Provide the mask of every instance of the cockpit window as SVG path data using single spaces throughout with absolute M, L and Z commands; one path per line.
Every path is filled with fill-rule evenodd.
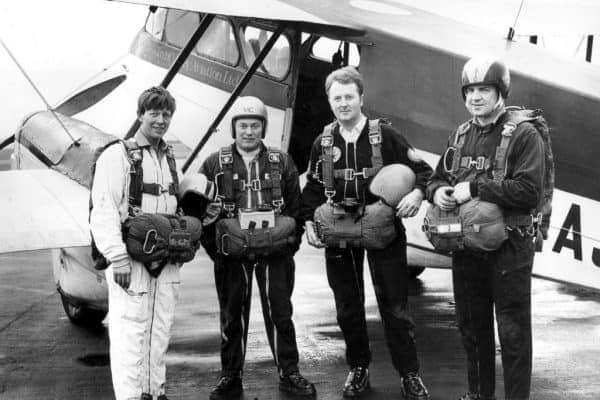
M 188 11 L 173 9 L 169 9 L 167 13 L 165 32 L 165 39 L 168 43 L 183 48 L 197 28 L 200 22 L 200 15 L 197 13 Z
M 195 48 L 196 52 L 203 56 L 217 60 L 230 65 L 237 65 L 239 58 L 239 52 L 236 41 L 234 30 L 230 22 L 225 19 L 217 17 L 211 23 Z
M 335 57 L 339 57 L 343 60 L 346 47 L 344 42 L 337 40 L 333 40 L 326 37 L 319 37 L 312 47 L 312 53 L 313 57 L 331 62 L 333 61 Z M 349 51 L 348 56 L 348 65 L 358 67 L 360 63 L 360 56 L 358 46 L 354 43 L 348 43 L 348 47 Z
M 288 39 L 285 35 L 281 35 L 277 40 L 272 48 L 257 71 L 262 74 L 268 75 L 279 80 L 285 78 L 289 70 L 290 64 L 290 44 Z M 250 26 L 243 28 L 242 43 L 242 47 L 245 60 L 248 66 L 250 66 L 273 33 L 273 32 Z
M 157 39 L 162 41 L 162 39 L 167 11 L 165 8 L 159 8 L 154 12 L 150 12 L 146 21 L 145 30 Z

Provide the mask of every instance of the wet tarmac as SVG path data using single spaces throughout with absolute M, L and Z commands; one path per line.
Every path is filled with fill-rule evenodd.
M 53 281 L 49 253 L 44 251 L 0 256 L 0 400 L 29 399 L 112 399 L 106 326 L 91 330 L 72 325 L 64 314 Z M 534 368 L 532 400 L 600 399 L 600 294 L 536 279 L 533 284 L 534 340 Z M 183 285 L 168 356 L 168 395 L 171 400 L 205 399 L 220 374 L 218 310 L 212 275 L 212 266 L 203 253 L 194 262 L 185 266 L 182 272 Z M 297 272 L 294 299 L 296 329 L 301 358 L 300 367 L 305 376 L 315 382 L 319 399 L 341 399 L 341 386 L 347 374 L 342 337 L 336 323 L 333 299 L 325 278 L 322 255 L 319 251 L 303 247 L 297 256 Z M 423 376 L 433 399 L 457 399 L 466 389 L 465 360 L 455 323 L 449 270 L 429 269 L 411 284 L 410 310 L 417 323 L 416 332 Z M 276 371 L 269 352 L 260 312 L 260 301 L 254 296 L 244 381 L 244 400 L 290 399 L 278 391 Z M 373 358 L 371 369 L 373 390 L 364 399 L 401 399 L 399 380 L 391 365 L 371 284 L 366 289 L 366 303 Z M 502 371 L 498 352 L 497 363 L 498 398 L 503 399 Z

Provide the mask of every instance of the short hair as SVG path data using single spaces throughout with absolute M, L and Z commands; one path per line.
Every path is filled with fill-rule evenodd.
M 143 115 L 147 110 L 162 109 L 166 109 L 174 113 L 176 106 L 176 102 L 172 95 L 164 87 L 156 86 L 145 90 L 139 95 L 137 111 L 138 116 Z
M 339 69 L 335 70 L 328 75 L 325 82 L 325 88 L 327 95 L 333 82 L 338 82 L 342 84 L 348 84 L 353 83 L 357 86 L 359 94 L 362 95 L 364 90 L 364 81 L 362 76 L 358 70 L 354 67 L 350 66 L 346 66 Z

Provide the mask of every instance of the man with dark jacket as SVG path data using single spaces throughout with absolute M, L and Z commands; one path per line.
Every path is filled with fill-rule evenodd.
M 331 108 L 337 119 L 329 133 L 320 135 L 313 143 L 306 185 L 302 194 L 301 217 L 304 221 L 309 244 L 319 248 L 326 247 L 315 231 L 314 211 L 327 201 L 347 210 L 354 210 L 377 202 L 378 198 L 366 190 L 377 168 L 398 162 L 406 165 L 416 174 L 416 186 L 397 205 L 397 217 L 412 217 L 417 213 L 424 196 L 426 182 L 432 171 L 431 167 L 420 159 L 404 137 L 388 124 L 371 123 L 362 112 L 363 78 L 353 67 L 344 67 L 333 72 L 327 77 L 325 86 Z M 383 249 L 367 249 L 366 251 L 374 287 L 393 364 L 402 379 L 402 390 L 408 399 L 427 400 L 429 395 L 419 375 L 419 366 L 413 332 L 414 324 L 406 309 L 407 303 L 408 279 L 405 232 L 400 218 L 395 218 L 396 232 L 395 239 Z M 369 370 L 371 355 L 365 319 L 363 265 L 365 251 L 364 247 L 327 247 L 325 251 L 327 277 L 335 298 L 338 322 L 346 342 L 346 358 L 350 371 L 343 389 L 343 397 L 357 397 L 370 387 Z M 328 169 L 334 178 L 331 184 L 325 183 Z M 329 154 L 330 160 L 325 160 L 324 151 Z
M 216 183 L 222 207 L 216 223 L 208 226 L 203 234 L 203 245 L 214 262 L 215 280 L 221 314 L 221 356 L 222 370 L 220 380 L 209 396 L 211 400 L 226 399 L 241 395 L 242 389 L 242 372 L 246 348 L 252 288 L 252 276 L 255 271 L 259 287 L 265 325 L 270 346 L 279 374 L 279 389 L 298 395 L 315 395 L 314 385 L 305 379 L 298 371 L 298 352 L 292 314 L 291 296 L 293 291 L 295 268 L 293 256 L 299 245 L 302 231 L 296 231 L 296 223 L 292 229 L 292 236 L 288 243 L 266 251 L 271 253 L 233 255 L 227 243 L 234 233 L 217 236 L 215 225 L 238 218 L 240 222 L 260 215 L 258 229 L 272 214 L 289 217 L 293 223 L 298 216 L 300 204 L 300 190 L 297 170 L 291 157 L 278 150 L 265 147 L 262 141 L 265 135 L 268 120 L 266 107 L 257 97 L 240 97 L 233 106 L 231 127 L 234 143 L 209 156 L 199 171 Z M 273 237 L 273 242 L 277 242 L 278 238 Z
M 505 64 L 497 60 L 473 58 L 465 64 L 462 74 L 462 95 L 472 119 L 460 126 L 457 132 L 450 137 L 448 146 L 428 184 L 427 199 L 445 211 L 450 211 L 473 198 L 496 204 L 502 209 L 508 237 L 497 250 L 489 251 L 466 250 L 453 252 L 453 281 L 457 320 L 467 355 L 468 391 L 460 400 L 495 400 L 495 348 L 493 315 L 495 310 L 501 347 L 504 378 L 505 398 L 512 400 L 529 400 L 532 362 L 531 305 L 531 276 L 534 252 L 532 214 L 541 199 L 544 171 L 544 142 L 530 122 L 511 125 L 504 101 L 508 95 L 510 83 L 509 71 Z M 504 175 L 501 179 L 495 179 L 494 175 L 499 156 L 506 157 Z M 511 143 L 508 154 L 503 154 L 501 142 L 511 134 Z

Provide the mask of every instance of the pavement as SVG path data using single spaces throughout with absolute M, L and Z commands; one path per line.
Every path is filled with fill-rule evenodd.
M 109 367 L 107 326 L 92 330 L 72 325 L 64 314 L 53 280 L 49 251 L 0 255 L 0 400 L 97 399 L 113 399 Z M 600 293 L 535 279 L 533 285 L 534 344 L 534 368 L 531 400 L 600 399 Z M 205 399 L 218 378 L 220 369 L 219 348 L 219 316 L 211 264 L 203 252 L 194 261 L 184 266 L 182 273 L 183 284 L 167 358 L 167 392 L 170 400 Z M 321 251 L 304 246 L 297 255 L 296 287 L 293 299 L 301 372 L 316 384 L 319 399 L 341 399 L 341 388 L 348 370 L 344 360 L 344 343 L 336 322 L 333 298 L 325 277 L 323 257 Z M 417 324 L 416 336 L 423 377 L 434 399 L 457 399 L 466 389 L 465 358 L 455 322 L 450 270 L 428 269 L 410 285 L 410 310 Z M 292 399 L 278 391 L 276 370 L 268 347 L 258 297 L 255 289 L 244 377 L 244 400 Z M 373 356 L 371 367 L 372 390 L 364 399 L 372 400 L 401 399 L 399 379 L 391 364 L 368 272 L 366 278 L 366 309 Z M 498 348 L 497 361 L 497 397 L 503 399 L 502 370 Z

